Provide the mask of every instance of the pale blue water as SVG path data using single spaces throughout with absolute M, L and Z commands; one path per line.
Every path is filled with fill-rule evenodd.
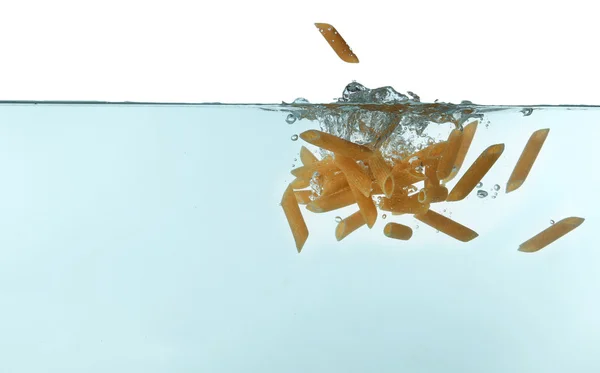
M 482 120 L 465 165 L 492 143 L 505 142 L 507 150 L 482 183 L 489 197 L 437 205 L 435 209 L 478 231 L 480 237 L 464 245 L 406 216 L 379 218 L 373 230 L 361 229 L 339 243 L 334 240 L 335 218 L 353 212 L 352 208 L 320 215 L 306 215 L 311 236 L 301 254 L 297 253 L 279 202 L 302 142 L 290 137 L 320 124 L 306 119 L 286 124 L 289 106 L 54 104 L 4 104 L 0 105 L 0 331 L 0 372 L 367 372 L 596 372 L 600 370 L 600 275 L 596 233 L 600 230 L 597 193 L 600 177 L 596 171 L 600 110 L 593 108 L 538 108 L 525 118 L 518 107 L 488 112 Z M 518 191 L 504 195 L 504 185 L 530 133 L 539 128 L 552 129 L 528 180 Z M 585 217 L 584 225 L 535 255 L 517 252 L 518 244 L 567 215 Z M 405 243 L 383 237 L 383 226 L 393 220 L 414 227 L 414 237 Z M 503 187 L 493 200 L 495 183 Z M 428 129 L 445 133 L 449 126 Z

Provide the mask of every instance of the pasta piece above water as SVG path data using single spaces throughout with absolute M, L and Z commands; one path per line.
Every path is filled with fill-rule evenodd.
M 524 252 L 532 253 L 540 250 L 562 237 L 576 228 L 583 223 L 585 219 L 578 217 L 569 217 L 557 222 L 528 240 L 521 244 L 518 250 Z
M 341 59 L 345 62 L 350 63 L 359 63 L 358 57 L 354 54 L 352 50 L 336 29 L 332 25 L 325 23 L 315 23 L 315 25 L 319 30 L 328 43 L 338 56 Z
M 506 187 L 506 193 L 509 193 L 519 188 L 523 184 L 529 173 L 549 133 L 549 129 L 542 129 L 534 132 L 530 137 L 510 177 Z
M 282 198 L 281 205 L 293 235 L 296 245 L 298 253 L 300 253 L 309 235 L 308 229 L 299 207 L 295 194 L 291 186 L 288 186 L 285 191 Z

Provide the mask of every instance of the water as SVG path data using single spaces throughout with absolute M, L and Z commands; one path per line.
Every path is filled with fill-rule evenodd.
M 594 168 L 600 109 L 595 107 L 499 107 L 425 103 L 384 89 L 374 92 L 352 87 L 334 104 L 229 105 L 83 104 L 5 103 L 0 106 L 0 156 L 2 201 L 0 247 L 0 342 L 7 371 L 37 371 L 42 360 L 46 371 L 102 371 L 119 366 L 132 371 L 225 371 L 258 370 L 266 366 L 298 372 L 314 365 L 324 370 L 367 371 L 376 360 L 385 371 L 441 371 L 446 364 L 482 367 L 492 372 L 522 370 L 555 371 L 556 367 L 600 366 L 595 347 L 600 343 L 599 253 L 594 234 L 599 228 L 598 203 L 591 192 L 600 179 Z M 279 203 L 302 144 L 320 156 L 326 153 L 291 137 L 309 129 L 323 129 L 359 143 L 383 148 L 389 157 L 394 151 L 412 152 L 418 144 L 445 139 L 454 125 L 463 126 L 477 119 L 481 122 L 459 176 L 447 184 L 449 191 L 481 152 L 491 144 L 505 143 L 505 151 L 481 182 L 488 190 L 499 184 L 497 198 L 477 198 L 476 189 L 463 201 L 434 204 L 435 211 L 452 210 L 452 218 L 480 234 L 470 243 L 461 243 L 407 215 L 380 217 L 370 231 L 365 226 L 338 243 L 335 238 L 336 217 L 345 218 L 356 209 L 351 207 L 321 214 L 304 213 L 311 236 L 299 255 Z M 531 132 L 550 127 L 549 135 L 523 187 L 505 195 L 506 182 Z M 516 251 L 522 242 L 568 215 L 587 219 L 580 227 L 538 253 L 528 254 Z M 385 238 L 382 227 L 392 221 L 413 227 L 413 237 L 405 242 Z M 366 104 L 352 94 L 362 94 L 376 104 Z M 532 108 L 533 115 L 523 116 L 524 108 Z M 383 141 L 374 134 L 386 132 Z

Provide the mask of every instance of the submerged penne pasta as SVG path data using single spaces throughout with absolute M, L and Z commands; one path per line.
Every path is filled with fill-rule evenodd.
M 299 204 L 305 205 L 311 202 L 311 196 L 315 196 L 312 190 L 301 190 L 299 191 L 294 191 L 294 193 Z
M 507 183 L 506 189 L 506 193 L 509 193 L 519 188 L 523 184 L 529 173 L 546 139 L 550 129 L 542 129 L 534 132 L 530 137 Z
M 401 224 L 390 222 L 384 228 L 384 235 L 390 238 L 402 240 L 409 240 L 412 236 L 413 232 L 411 228 L 407 226 Z
M 364 196 L 354 185 L 350 184 L 350 188 L 359 207 L 359 211 L 361 214 L 368 227 L 372 228 L 377 218 L 377 209 L 371 197 Z
M 357 57 L 336 29 L 332 25 L 325 23 L 315 23 L 315 25 L 319 30 L 328 43 L 338 56 L 341 59 L 345 62 L 350 63 L 358 63 L 359 61 Z
M 429 185 L 422 189 L 425 195 L 422 201 L 419 197 L 420 202 L 425 203 L 436 203 L 445 201 L 448 195 L 448 190 L 445 186 L 437 185 Z
M 478 236 L 477 233 L 453 220 L 446 217 L 431 210 L 429 210 L 423 214 L 415 215 L 416 219 L 458 240 L 464 242 L 470 241 Z
M 449 139 L 448 137 L 447 145 L 441 154 L 437 168 L 437 179 L 442 180 L 448 177 L 451 173 L 453 167 L 454 167 L 462 141 L 463 133 L 460 129 L 454 129 L 450 134 Z
M 489 147 L 483 152 L 465 173 L 457 183 L 447 197 L 446 201 L 458 201 L 464 199 L 475 187 L 492 167 L 504 150 L 504 144 L 497 144 Z
M 307 166 L 302 166 L 291 170 L 292 175 L 296 176 L 298 178 L 306 179 L 310 180 L 315 172 L 324 173 L 335 171 L 337 167 L 334 162 L 331 158 L 327 158 L 323 160 L 315 162 Z
M 302 189 L 307 188 L 310 184 L 310 183 L 309 179 L 297 178 L 295 180 L 290 183 L 291 187 L 294 189 Z
M 403 169 L 397 170 L 399 169 L 394 168 L 392 174 L 394 181 L 394 189 L 395 191 L 402 188 L 415 183 L 425 180 L 425 175 L 411 168 Z
M 285 191 L 282 198 L 281 205 L 293 235 L 296 245 L 298 253 L 301 251 L 308 237 L 309 233 L 305 222 L 301 212 L 294 192 L 291 186 L 288 186 Z
M 318 158 L 309 150 L 304 146 L 302 146 L 300 152 L 300 159 L 301 161 L 304 166 L 308 166 L 314 163 L 318 162 Z
M 351 205 L 357 202 L 352 192 L 349 187 L 348 187 L 332 194 L 328 195 L 321 196 L 307 204 L 307 209 L 312 212 L 321 213 L 331 211 Z
M 353 159 L 336 153 L 334 160 L 337 167 L 342 171 L 346 178 L 348 184 L 352 185 L 358 189 L 365 197 L 369 197 L 371 193 L 372 185 L 372 180 L 357 163 Z
M 379 185 L 387 197 L 391 197 L 394 189 L 394 178 L 393 178 L 390 166 L 386 163 L 382 156 L 379 152 L 376 152 L 369 158 L 368 163 L 369 167 L 376 181 Z
M 379 208 L 384 211 L 389 211 L 396 214 L 421 214 L 426 212 L 429 210 L 430 204 L 426 202 L 419 202 L 419 193 L 411 196 L 403 197 L 381 198 L 379 204 Z
M 570 217 L 562 220 L 549 227 L 528 240 L 521 244 L 518 250 L 524 252 L 534 252 L 538 251 L 552 243 L 576 228 L 583 223 L 585 219 L 578 217 Z
M 478 125 L 478 121 L 475 121 L 464 127 L 463 132 L 461 144 L 459 149 L 451 172 L 449 176 L 442 180 L 446 183 L 453 179 L 457 175 L 460 170 L 465 159 L 475 134 Z
M 323 188 L 322 195 L 326 195 L 334 193 L 344 188 L 348 187 L 348 183 L 346 178 L 343 172 L 338 172 L 326 178 L 323 182 Z
M 351 215 L 340 222 L 336 227 L 335 234 L 337 241 L 340 241 L 351 233 L 355 231 L 359 228 L 366 224 L 360 211 L 357 211 Z
M 298 135 L 305 141 L 319 147 L 344 156 L 358 160 L 367 160 L 372 155 L 372 151 L 367 147 L 353 143 L 330 134 L 316 130 L 309 130 Z

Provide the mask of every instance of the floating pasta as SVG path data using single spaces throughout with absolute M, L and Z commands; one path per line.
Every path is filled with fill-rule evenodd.
M 294 192 L 291 186 L 288 186 L 284 193 L 281 201 L 281 205 L 293 235 L 296 245 L 298 253 L 301 251 L 309 235 L 308 229 L 301 212 Z
M 384 228 L 384 235 L 390 238 L 402 240 L 409 240 L 412 236 L 413 232 L 411 228 L 407 226 L 401 224 L 390 222 Z
M 356 203 L 355 197 L 349 187 L 348 187 L 329 195 L 321 196 L 315 199 L 307 204 L 307 209 L 312 212 L 317 213 L 322 213 L 331 211 L 339 209 Z
M 453 220 L 446 217 L 432 210 L 428 210 L 426 213 L 415 215 L 416 219 L 460 241 L 465 242 L 470 241 L 479 236 L 477 233 Z
M 316 130 L 309 130 L 298 135 L 305 141 L 320 148 L 357 160 L 367 160 L 372 155 L 372 151 L 367 147 L 357 144 L 351 142 L 324 132 Z
M 494 164 L 501 155 L 504 150 L 504 144 L 497 144 L 489 147 L 485 150 L 482 153 L 457 183 L 447 197 L 446 201 L 458 201 L 463 199 L 472 191 Z
M 390 166 L 386 163 L 382 156 L 379 152 L 375 152 L 368 160 L 368 164 L 374 178 L 381 188 L 386 196 L 389 197 L 392 195 L 394 188 L 394 178 L 393 178 Z
M 359 61 L 357 57 L 336 29 L 332 25 L 325 23 L 315 23 L 315 25 L 319 30 L 328 43 L 331 47 L 336 53 L 344 62 L 353 63 L 358 63 Z
M 530 137 L 510 177 L 506 187 L 506 193 L 509 193 L 519 188 L 523 184 L 529 173 L 549 133 L 549 129 L 542 129 L 534 132 Z
M 371 197 L 369 196 L 364 196 L 354 185 L 350 184 L 350 188 L 359 207 L 359 211 L 363 218 L 369 228 L 372 228 L 377 218 L 377 209 Z
M 446 183 L 453 179 L 457 175 L 460 170 L 465 159 L 475 134 L 478 125 L 478 121 L 475 121 L 464 127 L 463 132 L 461 144 L 459 149 L 451 172 L 449 176 L 442 180 Z
M 309 150 L 304 146 L 302 146 L 300 152 L 300 159 L 301 161 L 304 166 L 309 166 L 314 163 L 318 162 L 318 158 Z
M 521 244 L 518 250 L 524 252 L 529 252 L 529 253 L 538 251 L 562 237 L 576 228 L 583 223 L 585 219 L 578 217 L 568 217 L 552 225 L 525 242 Z
M 346 178 L 349 184 L 357 188 L 365 197 L 369 197 L 371 193 L 372 187 L 372 180 L 358 164 L 351 158 L 349 158 L 340 154 L 335 154 L 335 158 L 334 160 L 337 167 L 342 171 Z
M 359 228 L 366 224 L 360 211 L 357 211 L 348 217 L 339 222 L 335 230 L 335 234 L 337 241 L 340 241 L 351 233 L 355 231 Z
M 306 205 L 312 201 L 310 197 L 314 197 L 314 195 L 313 191 L 309 190 L 302 190 L 298 191 L 294 191 L 294 193 L 298 202 L 298 204 Z
M 450 134 L 448 139 L 447 144 L 440 156 L 440 157 L 436 172 L 437 172 L 437 179 L 442 180 L 450 176 L 453 167 L 454 167 L 462 141 L 463 136 L 463 132 L 458 129 L 454 129 Z

